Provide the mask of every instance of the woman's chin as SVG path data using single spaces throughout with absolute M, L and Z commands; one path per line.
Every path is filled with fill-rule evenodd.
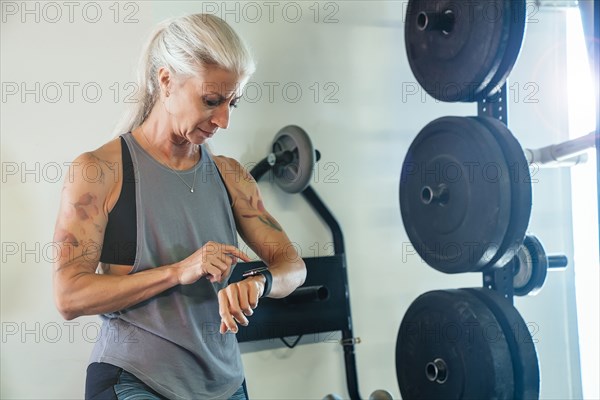
M 197 128 L 186 136 L 187 140 L 191 143 L 196 145 L 200 145 L 206 142 L 212 135 L 208 134 L 208 133 Z
M 194 144 L 195 145 L 201 145 L 207 142 L 208 140 L 209 139 L 202 137 L 198 136 L 194 136 L 196 137 L 190 138 L 190 143 Z

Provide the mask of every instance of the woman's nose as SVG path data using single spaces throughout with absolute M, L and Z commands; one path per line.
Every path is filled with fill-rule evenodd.
M 225 130 L 228 126 L 231 111 L 228 102 L 225 102 L 215 109 L 212 117 L 211 122 L 218 126 L 218 127 Z

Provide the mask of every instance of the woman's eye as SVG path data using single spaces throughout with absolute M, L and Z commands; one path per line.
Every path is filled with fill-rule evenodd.
M 203 100 L 206 105 L 207 106 L 212 108 L 217 107 L 224 103 L 227 100 L 224 98 L 214 98 L 204 97 Z M 230 109 L 231 108 L 236 108 L 238 107 L 239 99 L 233 99 L 229 104 Z
M 216 100 L 210 99 L 205 98 L 204 101 L 206 105 L 210 107 L 214 107 L 218 106 L 221 102 L 220 100 Z

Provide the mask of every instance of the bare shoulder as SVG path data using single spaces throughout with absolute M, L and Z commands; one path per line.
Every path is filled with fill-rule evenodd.
M 213 159 L 219 170 L 227 186 L 231 185 L 233 187 L 241 190 L 245 190 L 256 185 L 256 182 L 250 173 L 243 165 L 233 158 L 220 155 L 212 155 Z
M 80 195 L 84 193 L 89 193 L 102 200 L 102 207 L 107 213 L 113 207 L 115 198 L 120 191 L 122 176 L 121 144 L 119 138 L 115 138 L 96 149 L 91 151 L 85 152 L 76 157 L 69 165 L 69 172 L 65 180 L 63 190 L 72 195 Z
M 120 138 L 114 138 L 98 148 L 90 152 L 86 153 L 91 160 L 98 163 L 98 167 L 102 169 L 103 172 L 110 173 L 116 169 L 122 169 L 121 146 L 121 142 Z

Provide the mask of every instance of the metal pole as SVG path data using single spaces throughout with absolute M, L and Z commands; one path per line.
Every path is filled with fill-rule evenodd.
M 541 167 L 557 167 L 570 166 L 583 163 L 587 161 L 587 154 L 584 154 L 586 151 L 595 148 L 597 132 L 591 132 L 584 136 L 557 144 L 552 145 L 537 149 L 524 149 L 527 160 L 529 164 L 535 164 Z

